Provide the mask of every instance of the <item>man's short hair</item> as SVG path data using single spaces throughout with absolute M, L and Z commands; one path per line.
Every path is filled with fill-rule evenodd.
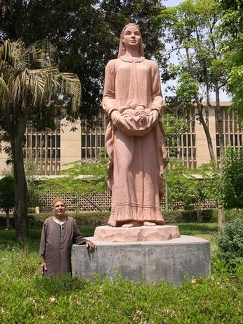
M 59 201 L 63 202 L 64 205 L 66 205 L 66 204 L 63 198 L 58 197 L 56 198 L 52 201 L 52 206 L 56 205 L 54 204 L 57 203 Z

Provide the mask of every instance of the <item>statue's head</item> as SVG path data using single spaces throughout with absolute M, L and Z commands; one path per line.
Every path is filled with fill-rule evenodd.
M 136 28 L 139 31 L 140 35 L 140 42 L 139 46 L 138 51 L 141 56 L 144 56 L 144 50 L 143 45 L 142 38 L 139 27 L 137 24 L 133 23 L 128 23 L 122 30 L 120 36 L 120 41 L 119 45 L 118 58 L 121 56 L 125 54 L 126 50 L 123 39 L 124 39 L 124 35 L 127 28 L 131 27 L 131 26 Z

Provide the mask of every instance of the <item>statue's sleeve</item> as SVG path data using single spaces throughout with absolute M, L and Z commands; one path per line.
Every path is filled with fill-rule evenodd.
M 152 63 L 152 87 L 151 91 L 152 95 L 152 101 L 151 110 L 157 110 L 160 114 L 162 110 L 163 101 L 163 98 L 161 90 L 161 83 L 159 70 L 158 66 L 155 62 L 151 61 Z
M 112 61 L 109 61 L 105 69 L 105 80 L 103 96 L 102 103 L 103 107 L 108 114 L 109 116 L 113 110 L 118 110 L 116 109 L 115 100 L 115 60 L 110 60 Z

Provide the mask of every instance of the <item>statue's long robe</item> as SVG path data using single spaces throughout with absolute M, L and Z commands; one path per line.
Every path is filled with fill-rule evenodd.
M 163 218 L 161 213 L 160 202 L 163 195 L 163 186 L 161 176 L 163 174 L 166 161 L 166 151 L 165 147 L 164 134 L 160 120 L 153 123 L 152 111 L 156 110 L 161 113 L 163 101 L 161 91 L 159 71 L 156 63 L 143 57 L 139 59 L 126 59 L 122 57 L 108 62 L 105 73 L 105 83 L 102 103 L 104 108 L 108 114 L 108 123 L 106 131 L 106 147 L 110 160 L 108 171 L 108 185 L 112 195 L 111 213 L 109 223 L 112 226 L 119 226 L 127 222 L 134 221 L 144 222 L 145 221 L 154 222 L 157 224 L 163 224 Z M 109 116 L 114 109 L 120 112 L 120 126 L 115 126 Z M 146 113 L 146 118 L 139 120 L 139 109 Z

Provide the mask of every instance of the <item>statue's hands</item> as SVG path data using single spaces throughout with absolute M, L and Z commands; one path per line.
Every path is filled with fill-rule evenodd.
M 159 112 L 156 110 L 152 110 L 148 119 L 148 127 L 151 127 L 152 126 L 158 121 L 159 117 Z
M 122 114 L 116 110 L 113 110 L 110 115 L 111 120 L 114 126 L 122 132 L 130 136 L 143 136 L 149 132 L 152 129 L 159 118 L 159 112 L 156 110 L 144 109 L 144 106 L 140 105 L 134 110 L 130 109 L 124 110 Z
M 152 110 L 153 120 L 156 121 L 157 121 L 159 117 L 159 113 L 158 110 Z
M 121 120 L 122 118 L 121 119 L 121 115 L 117 110 L 113 110 L 110 116 L 113 124 L 118 128 L 122 128 L 123 126 L 123 124 Z

